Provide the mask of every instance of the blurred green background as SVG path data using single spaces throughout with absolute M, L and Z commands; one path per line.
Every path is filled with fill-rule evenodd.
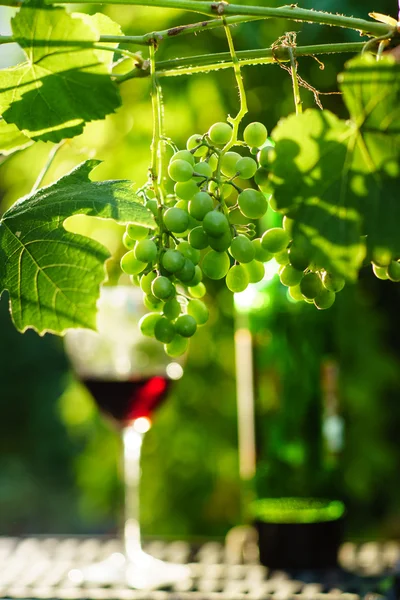
M 348 536 L 355 538 L 392 538 L 400 535 L 400 448 L 397 435 L 400 427 L 398 313 L 400 286 L 375 279 L 366 269 L 357 287 L 346 287 L 331 310 L 322 313 L 307 305 L 291 303 L 276 277 L 267 282 L 247 323 L 255 333 L 258 393 L 257 406 L 258 466 L 255 485 L 259 496 L 298 495 L 327 495 L 344 499 L 349 509 Z M 114 532 L 119 525 L 122 493 L 119 481 L 119 439 L 117 433 L 99 414 L 90 395 L 71 373 L 60 339 L 47 335 L 42 339 L 30 330 L 22 335 L 15 331 L 8 315 L 8 301 L 5 293 L 0 303 L 0 534 L 15 535 L 32 532 Z M 237 443 L 234 335 L 235 312 L 231 295 L 215 283 L 207 299 L 212 317 L 192 343 L 184 378 L 175 384 L 145 440 L 143 454 L 142 517 L 144 534 L 175 537 L 220 536 L 242 519 Z M 88 125 L 83 135 L 68 142 L 60 151 L 44 182 L 49 183 L 89 156 L 105 161 L 94 172 L 95 179 L 128 178 L 141 185 L 146 182 L 152 126 L 148 79 L 140 79 L 122 84 L 123 107 L 103 122 Z M 181 148 L 191 134 L 206 131 L 212 123 L 238 111 L 238 95 L 230 69 L 214 73 L 163 79 L 166 131 Z M 245 121 L 261 120 L 271 130 L 279 119 L 294 111 L 289 74 L 276 65 L 245 68 L 244 77 L 250 111 Z M 270 19 L 233 28 L 236 49 L 268 47 L 287 31 L 298 31 L 298 45 L 359 40 L 357 32 Z M 30 190 L 47 157 L 51 145 L 39 142 L 0 164 L 0 212 Z M 78 5 L 73 10 L 95 12 L 101 10 L 120 23 L 125 33 L 134 35 L 196 21 L 196 15 L 173 10 Z M 323 364 L 338 366 L 337 413 L 344 423 L 343 443 L 334 451 L 328 448 L 324 431 Z M 227 50 L 221 30 L 169 40 L 161 45 L 156 58 L 162 59 Z M 313 58 L 302 58 L 299 67 L 301 76 L 322 92 L 336 91 L 336 76 L 349 56 L 323 56 L 324 70 Z M 364 17 L 373 9 L 396 16 L 395 0 L 350 0 L 304 0 L 300 6 Z M 106 244 L 118 261 L 122 228 L 80 218 L 74 226 Z M 320 96 L 324 106 L 345 117 L 347 112 L 339 95 Z M 1 49 L 0 65 L 7 66 L 21 59 L 18 49 L 7 46 Z M 2 33 L 6 33 L 12 9 L 1 9 Z M 305 106 L 314 106 L 313 94 L 304 90 L 302 96 Z

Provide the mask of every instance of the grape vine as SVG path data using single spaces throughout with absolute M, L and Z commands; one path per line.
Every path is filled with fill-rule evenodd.
M 83 213 L 113 219 L 126 225 L 120 269 L 142 290 L 148 313 L 139 324 L 143 333 L 160 341 L 169 355 L 178 356 L 186 351 L 189 338 L 208 321 L 208 309 L 204 301 L 207 279 L 222 280 L 233 294 L 264 278 L 265 263 L 273 259 L 279 267 L 280 280 L 294 300 L 312 303 L 319 309 L 330 308 L 347 281 L 354 281 L 361 267 L 370 264 L 377 278 L 400 281 L 400 241 L 397 234 L 399 217 L 396 199 L 400 160 L 400 66 L 390 52 L 399 38 L 398 20 L 374 13 L 371 21 L 288 6 L 279 8 L 181 0 L 154 0 L 145 6 L 183 9 L 214 17 L 201 22 L 137 36 L 123 36 L 120 26 L 104 15 L 69 15 L 64 8 L 51 7 L 52 2 L 25 2 L 12 20 L 13 36 L 0 36 L 0 44 L 17 42 L 25 52 L 26 62 L 0 72 L 0 155 L 21 151 L 38 140 L 54 142 L 48 162 L 30 193 L 7 211 L 0 222 L 0 292 L 8 290 L 13 318 L 17 328 L 59 333 L 76 326 L 93 327 L 99 289 L 104 280 L 105 248 L 92 240 L 64 232 L 63 221 L 72 214 Z M 101 119 L 121 106 L 120 87 L 126 80 L 150 76 L 153 132 L 148 183 L 134 191 L 129 181 L 90 182 L 89 176 L 94 161 L 83 164 L 50 186 L 40 187 L 44 175 L 63 141 L 80 134 L 89 121 Z M 207 132 L 190 134 L 185 148 L 179 149 L 163 130 L 162 79 L 223 68 L 232 68 L 240 99 L 237 115 L 211 125 Z M 300 47 L 289 34 L 284 44 L 273 44 L 270 48 L 236 51 L 231 34 L 232 25 L 273 17 L 351 28 L 370 38 L 365 41 Z M 241 123 L 248 110 L 242 70 L 246 65 L 286 62 L 293 84 L 294 112 L 269 132 L 261 122 Z M 315 108 L 303 111 L 300 90 L 299 60 L 303 56 L 334 52 L 359 53 L 363 53 L 347 63 L 338 80 L 350 118 L 344 122 L 328 111 Z M 157 61 L 157 47 L 166 40 L 223 27 L 229 52 Z M 282 214 L 282 226 L 261 230 L 267 210 Z M 84 265 L 91 256 L 90 284 L 85 285 Z M 144 4 L 136 0 L 110 0 L 109 4 Z M 130 46 L 148 47 L 148 59 Z M 50 259 L 47 250 L 50 243 L 55 247 Z M 0 4 L 13 5 L 13 0 L 3 0 Z

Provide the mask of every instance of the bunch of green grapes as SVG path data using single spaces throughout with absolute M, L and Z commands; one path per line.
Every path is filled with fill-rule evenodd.
M 394 258 L 389 249 L 375 249 L 372 254 L 372 259 L 371 261 L 373 272 L 378 279 L 385 280 L 390 280 L 394 282 L 400 282 L 400 261 Z
M 313 304 L 319 309 L 326 309 L 332 306 L 336 298 L 336 294 L 342 290 L 345 284 L 345 279 L 329 272 L 315 261 L 313 248 L 307 238 L 299 234 L 293 240 L 293 220 L 285 216 L 282 228 L 275 227 L 266 231 L 261 238 L 261 247 L 272 253 L 276 261 L 280 265 L 279 274 L 281 283 L 289 288 L 289 295 L 296 301 L 302 300 Z
M 132 224 L 128 225 L 122 241 L 128 250 L 121 260 L 121 267 L 143 291 L 145 305 L 150 312 L 139 323 L 143 334 L 154 337 L 164 344 L 167 354 L 177 357 L 186 351 L 188 340 L 208 319 L 210 313 L 202 299 L 207 291 L 202 279 L 223 280 L 231 292 L 241 292 L 251 283 L 256 283 L 264 277 L 264 263 L 274 255 L 265 248 L 259 238 L 254 239 L 256 227 L 254 221 L 264 216 L 268 207 L 267 185 L 269 156 L 274 148 L 262 123 L 251 123 L 244 130 L 243 139 L 232 144 L 233 129 L 229 123 L 214 123 L 206 134 L 194 134 L 187 141 L 186 149 L 175 152 L 169 161 L 167 186 L 173 184 L 173 191 L 163 202 L 157 201 L 151 185 L 143 191 L 144 203 L 154 214 L 157 226 L 155 231 Z M 235 224 L 234 213 L 251 221 L 244 224 Z M 234 144 L 248 155 L 230 150 Z

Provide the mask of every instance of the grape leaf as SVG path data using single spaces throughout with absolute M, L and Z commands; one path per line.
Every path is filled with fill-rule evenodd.
M 80 18 L 93 29 L 95 30 L 98 39 L 101 35 L 122 35 L 123 33 L 120 25 L 102 13 L 98 13 L 91 15 L 84 13 L 73 13 L 73 16 Z M 113 52 L 105 50 L 96 50 L 95 51 L 99 57 L 99 59 L 111 69 L 113 62 Z M 103 46 L 113 48 L 117 47 L 119 43 L 109 42 L 100 44 Z
M 374 56 L 368 56 L 351 60 L 347 70 L 339 76 L 340 86 L 343 92 L 345 101 L 354 121 L 357 125 L 357 148 L 366 170 L 363 183 L 368 193 L 362 193 L 360 209 L 363 221 L 363 229 L 367 237 L 368 250 L 388 249 L 396 257 L 400 257 L 400 239 L 399 232 L 400 218 L 399 189 L 400 167 L 400 65 L 390 56 L 377 63 Z
M 12 20 L 13 35 L 25 52 L 28 62 L 0 71 L 0 112 L 7 123 L 16 125 L 18 129 L 31 138 L 57 142 L 65 138 L 72 137 L 81 133 L 86 122 L 103 118 L 108 114 L 115 111 L 120 105 L 119 93 L 109 74 L 110 64 L 102 62 L 105 53 L 88 47 L 82 49 L 76 41 L 96 42 L 99 28 L 104 31 L 108 23 L 92 21 L 93 27 L 76 16 L 70 15 L 62 8 L 38 8 L 23 7 Z M 58 45 L 52 40 L 66 40 L 67 46 Z M 113 32 L 114 24 L 108 28 Z M 36 40 L 44 40 L 39 44 Z
M 12 317 L 16 327 L 21 331 L 32 328 L 41 334 L 46 332 L 61 333 L 72 327 L 95 328 L 96 303 L 99 293 L 99 287 L 105 278 L 104 262 L 110 255 L 100 243 L 85 237 L 67 232 L 63 226 L 64 219 L 75 214 L 84 214 L 117 221 L 123 223 L 132 222 L 154 228 L 155 224 L 152 213 L 137 201 L 131 182 L 122 180 L 113 181 L 91 182 L 88 175 L 100 161 L 88 160 L 56 182 L 19 200 L 4 214 L 0 222 L 0 294 L 7 289 L 9 294 Z
M 30 138 L 26 136 L 21 132 L 18 129 L 14 124 L 8 124 L 0 117 L 0 154 L 7 155 L 12 153 L 18 150 L 25 148 L 34 143 Z
M 400 254 L 400 240 L 396 231 L 400 218 L 396 192 L 399 173 L 400 142 L 400 67 L 390 58 L 378 62 L 367 56 L 349 61 L 345 72 L 340 78 L 345 100 L 351 116 L 351 121 L 343 121 L 328 111 L 309 110 L 298 116 L 292 116 L 280 122 L 273 132 L 273 137 L 276 142 L 276 158 L 272 166 L 271 181 L 278 210 L 292 214 L 296 221 L 294 235 L 307 234 L 316 252 L 316 261 L 332 271 L 354 281 L 365 256 L 366 242 L 370 249 L 377 246 L 389 247 L 395 254 Z

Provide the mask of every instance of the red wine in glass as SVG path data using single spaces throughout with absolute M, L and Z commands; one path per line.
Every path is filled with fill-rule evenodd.
M 170 388 L 171 380 L 163 376 L 156 375 L 150 377 L 127 380 L 108 380 L 89 378 L 83 379 L 83 382 L 92 395 L 101 410 L 122 425 L 133 421 L 144 416 L 150 420 L 153 412 L 165 398 Z

